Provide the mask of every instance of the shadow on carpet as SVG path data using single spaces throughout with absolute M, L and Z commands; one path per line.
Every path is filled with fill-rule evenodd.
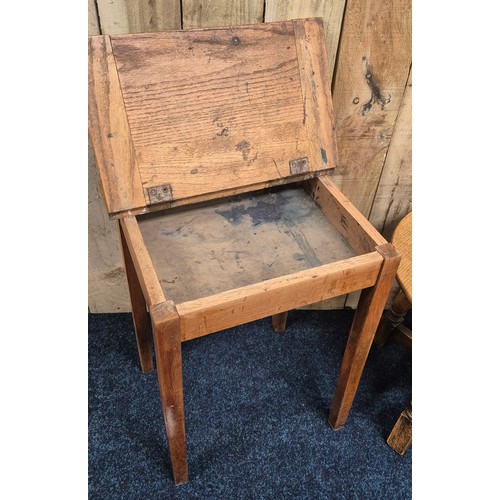
M 386 438 L 411 395 L 411 354 L 395 343 L 388 343 L 384 348 L 372 347 L 350 415 L 344 428 L 334 433 L 326 419 L 354 311 L 290 311 L 286 332 L 274 334 L 269 318 L 184 343 L 182 349 L 189 477 L 189 484 L 174 487 L 155 373 L 140 373 L 131 314 L 89 314 L 89 499 L 279 499 L 283 498 L 330 499 L 411 499 L 411 449 L 402 458 L 386 444 Z

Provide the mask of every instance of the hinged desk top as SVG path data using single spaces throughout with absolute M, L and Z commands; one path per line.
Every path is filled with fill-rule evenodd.
M 242 192 L 309 178 L 330 171 L 336 166 L 337 160 L 323 24 L 320 18 L 223 28 L 91 37 L 89 41 L 89 126 L 101 180 L 102 190 L 109 213 L 116 217 L 149 211 L 153 207 L 167 207 L 181 200 L 186 203 Z

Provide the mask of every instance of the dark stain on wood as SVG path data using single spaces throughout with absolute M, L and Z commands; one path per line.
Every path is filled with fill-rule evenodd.
M 250 149 L 251 144 L 244 140 L 242 141 L 236 145 L 236 150 L 242 153 L 242 157 L 246 162 L 248 160 L 248 156 Z
M 225 218 L 230 223 L 233 225 L 239 225 L 242 221 L 244 216 L 250 216 L 253 226 L 256 226 L 265 223 L 275 222 L 283 218 L 283 208 L 281 205 L 269 203 L 266 201 L 259 200 L 255 206 L 234 205 L 228 210 L 216 210 L 215 212 Z
M 115 280 L 119 281 L 124 278 L 123 277 L 125 273 L 124 269 L 121 267 L 117 267 L 108 272 L 104 273 L 104 278 L 108 280 Z
M 359 112 L 359 116 L 365 116 L 367 112 L 371 110 L 372 106 L 378 103 L 383 111 L 389 102 L 390 104 L 391 99 L 391 95 L 383 96 L 379 86 L 374 77 L 372 69 L 368 63 L 366 63 L 365 75 L 365 79 L 370 89 L 371 93 L 371 97 L 369 101 L 363 104 Z
M 327 154 L 325 150 L 326 149 L 320 148 L 322 160 L 324 164 L 327 164 L 328 162 Z

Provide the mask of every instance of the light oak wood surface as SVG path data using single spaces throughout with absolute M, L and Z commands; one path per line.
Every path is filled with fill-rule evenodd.
M 142 207 L 146 205 L 136 156 L 122 96 L 121 88 L 110 41 L 109 36 L 97 36 L 89 38 L 89 130 L 93 145 L 100 176 L 103 195 L 109 212 L 115 212 L 128 209 L 132 207 Z

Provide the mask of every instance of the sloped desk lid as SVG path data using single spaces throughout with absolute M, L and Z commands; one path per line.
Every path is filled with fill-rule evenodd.
M 264 187 L 299 180 L 330 171 L 336 165 L 337 155 L 333 126 L 331 94 L 323 24 L 321 18 L 223 28 L 89 37 L 89 126 L 107 209 L 112 216 L 146 212 L 153 206 L 168 206 L 177 200 L 197 201 L 211 194 L 215 197 Z

